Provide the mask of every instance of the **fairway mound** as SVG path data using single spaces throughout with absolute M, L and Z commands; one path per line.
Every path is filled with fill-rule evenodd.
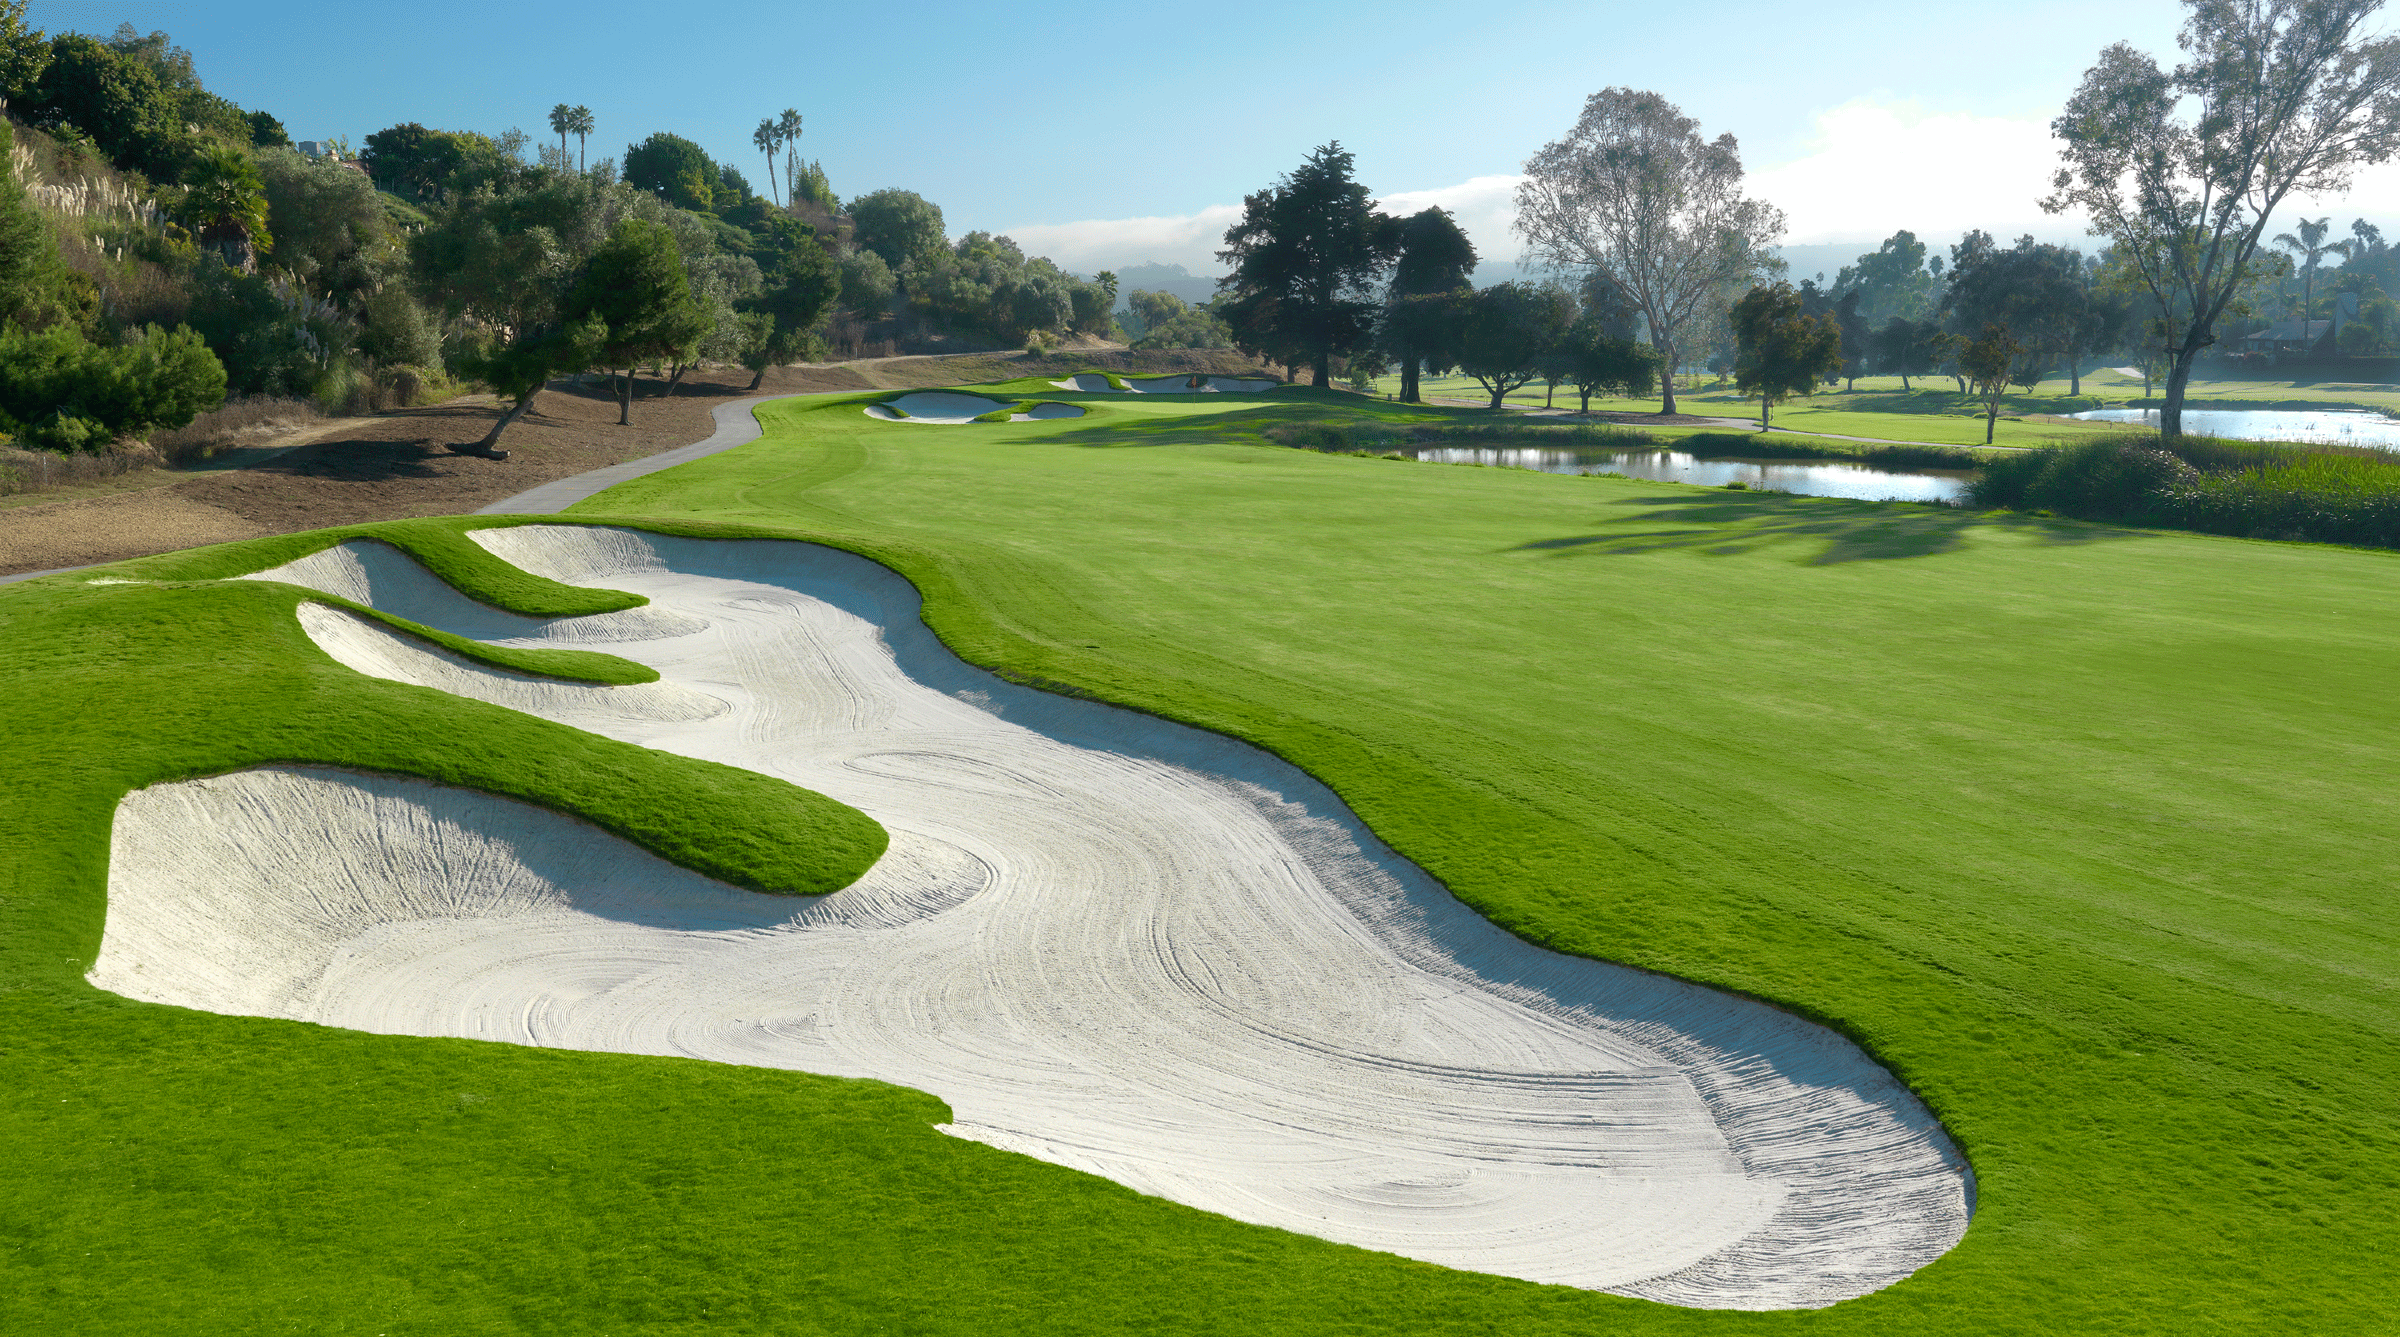
M 867 406 L 866 414 L 877 419 L 936 425 L 957 425 L 971 423 L 988 415 L 1010 410 L 1013 403 L 953 392 L 920 392 L 901 396 L 894 400 Z M 1078 406 L 1054 403 L 1038 403 L 1026 412 L 1011 412 L 1007 421 L 1019 421 L 1080 417 L 1086 412 Z
M 1275 388 L 1282 383 L 1272 378 L 1241 378 L 1199 374 L 1150 377 L 1122 377 L 1123 390 L 1102 374 L 1079 374 L 1064 380 L 1051 383 L 1058 389 L 1100 393 L 1175 394 L 1213 393 L 1261 393 Z
M 1927 1264 L 1961 1238 L 1972 1207 L 1972 1177 L 1934 1119 L 1894 1078 L 1837 1034 L 1764 1005 L 1672 979 L 1534 948 L 1496 928 L 1378 841 L 1326 787 L 1267 753 L 1221 736 L 1012 684 L 957 660 L 926 628 L 911 584 L 863 557 L 803 543 L 680 539 L 621 529 L 545 525 L 472 531 L 493 554 L 551 580 L 633 591 L 692 631 L 611 641 L 563 623 L 515 626 L 508 643 L 604 649 L 661 672 L 644 687 L 587 686 L 494 671 L 326 605 L 301 604 L 302 628 L 342 664 L 655 747 L 761 771 L 856 805 L 892 832 L 891 851 L 854 886 L 820 899 L 754 896 L 672 868 L 571 817 L 419 781 L 281 766 L 146 788 L 119 804 L 97 985 L 156 1002 L 372 1030 L 705 1059 L 877 1079 L 930 1091 L 952 1107 L 951 1134 L 1048 1160 L 1205 1210 L 1463 1269 L 1721 1309 L 1813 1308 L 1874 1291 Z M 487 618 L 386 572 L 368 591 L 404 598 L 417 621 Z M 368 555 L 259 574 L 352 581 Z

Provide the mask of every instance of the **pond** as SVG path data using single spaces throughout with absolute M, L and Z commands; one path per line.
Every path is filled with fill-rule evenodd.
M 2243 440 L 2325 443 L 2400 449 L 2400 421 L 2371 412 L 2324 410 L 2226 410 L 2186 408 L 2181 421 L 2185 432 Z M 2136 424 L 2155 428 L 2158 424 L 2157 409 L 2098 409 L 2067 415 L 2082 420 Z
M 1719 486 L 1739 480 L 1754 489 L 1857 499 L 1957 502 L 1964 496 L 1970 473 L 1950 470 L 1893 471 L 1845 461 L 1700 458 L 1687 453 L 1662 450 L 1566 450 L 1531 448 L 1441 448 L 1418 448 L 1408 452 L 1419 460 L 1512 467 L 1567 474 L 1614 472 L 1635 478 Z

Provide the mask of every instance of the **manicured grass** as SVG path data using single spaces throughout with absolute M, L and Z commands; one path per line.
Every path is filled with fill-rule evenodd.
M 13 1153 L 0 1179 L 0 1313 L 28 1331 L 1227 1333 L 2293 1333 L 2374 1331 L 2391 1320 L 2384 1251 L 2400 1218 L 2400 1009 L 2389 907 L 2400 559 L 2377 554 L 1878 504 L 1330 456 L 1264 444 L 1261 427 L 1344 412 L 1388 422 L 1467 420 L 1317 392 L 1154 399 L 1047 391 L 1090 417 L 936 430 L 868 420 L 855 399 L 770 405 L 760 443 L 611 489 L 575 515 L 774 527 L 867 552 L 916 581 L 937 631 L 970 660 L 1250 738 L 1326 778 L 1377 831 L 1500 922 L 1537 941 L 1757 994 L 1841 1027 L 1902 1074 L 1947 1122 L 1979 1172 L 1980 1214 L 1961 1247 L 1902 1285 L 1813 1315 L 1698 1312 L 1452 1272 L 1224 1221 L 930 1132 L 938 1102 L 876 1085 L 682 1062 L 383 1037 L 121 1004 L 72 982 L 97 941 L 106 815 L 134 754 L 362 737 L 401 752 L 434 721 L 506 714 L 324 669 L 273 587 L 35 585 L 0 591 L 0 655 L 51 692 L 37 729 L 0 731 L 0 792 L 41 819 L 0 830 L 0 1012 Z M 496 777 L 555 776 L 573 732 L 526 720 L 513 735 L 455 734 Z M 254 708 L 262 677 L 295 684 L 273 713 Z

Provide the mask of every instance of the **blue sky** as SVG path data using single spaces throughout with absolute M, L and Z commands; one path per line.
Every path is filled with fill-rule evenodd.
M 1514 258 L 1506 207 L 1509 179 L 1529 152 L 1568 129 L 1587 94 L 1612 83 L 1658 89 L 1714 133 L 1736 134 L 1759 192 L 1787 209 L 1794 243 L 1867 241 L 1904 226 L 1944 242 L 1969 225 L 2071 239 L 2079 230 L 2033 208 L 2050 155 L 2041 129 L 2104 44 L 2126 39 L 2170 59 L 2181 7 L 2163 0 L 2028 0 L 2009 6 L 1741 3 L 1708 6 L 1523 3 L 1492 11 L 1414 1 L 1137 7 L 1132 18 L 992 3 L 635 5 L 608 0 L 571 6 L 431 0 L 400 6 L 33 0 L 28 20 L 49 30 L 163 29 L 191 51 L 212 90 L 280 117 L 296 138 L 365 134 L 402 120 L 493 133 L 515 125 L 540 138 L 554 102 L 587 103 L 596 113 L 595 157 L 662 129 L 689 136 L 764 187 L 764 167 L 748 136 L 760 117 L 793 105 L 807 118 L 801 153 L 820 160 L 845 198 L 888 185 L 917 190 L 943 207 L 952 231 L 1002 230 L 1083 270 L 1156 258 L 1204 269 L 1226 210 L 1331 138 L 1356 152 L 1360 179 L 1403 204 L 1445 203 L 1467 219 L 1488 259 Z M 2400 173 L 2389 191 L 2366 188 L 2327 208 L 2400 215 Z M 660 13 L 707 15 L 701 25 L 659 19 Z

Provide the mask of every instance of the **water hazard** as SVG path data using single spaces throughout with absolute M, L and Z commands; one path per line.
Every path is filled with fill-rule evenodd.
M 1566 450 L 1535 448 L 1427 448 L 1409 451 L 1415 458 L 1434 462 L 1511 467 L 1566 474 L 1616 473 L 1636 478 L 1717 486 L 1739 481 L 1754 489 L 1857 499 L 1956 502 L 1963 498 L 1970 472 L 1937 470 L 1900 472 L 1843 461 L 1811 461 L 1704 458 L 1668 450 Z
M 2242 440 L 2281 441 L 2366 446 L 2384 449 L 2400 449 L 2400 421 L 2372 412 L 2323 410 L 2224 410 L 2186 408 L 2181 419 L 2185 432 Z M 2067 415 L 2077 419 L 2158 427 L 2157 409 L 2098 409 Z

